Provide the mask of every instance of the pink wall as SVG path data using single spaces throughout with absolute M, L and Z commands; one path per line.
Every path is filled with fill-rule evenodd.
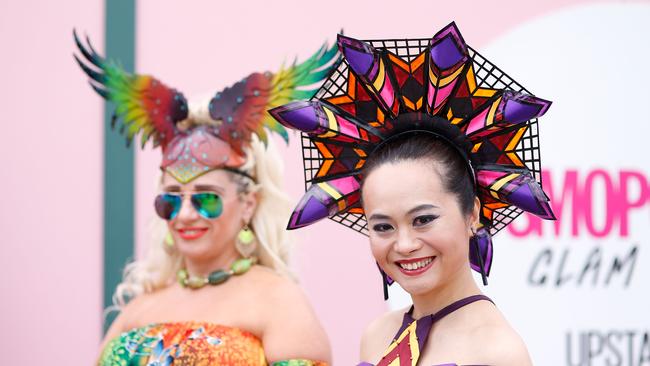
M 3 365 L 57 364 L 64 365 L 86 365 L 92 363 L 96 355 L 100 334 L 101 299 L 102 201 L 102 103 L 90 90 L 72 58 L 73 48 L 72 29 L 75 25 L 80 31 L 90 34 L 99 50 L 103 48 L 103 1 L 30 1 L 4 2 L 0 6 L 0 43 L 2 47 L 2 58 L 0 70 L 3 142 L 0 146 L 0 158 L 3 168 L 0 189 L 3 193 L 0 209 L 0 265 L 2 276 L 0 283 L 0 352 Z

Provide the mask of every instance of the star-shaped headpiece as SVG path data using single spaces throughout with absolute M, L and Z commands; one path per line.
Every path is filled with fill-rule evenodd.
M 367 235 L 367 226 L 360 200 L 360 190 L 364 165 L 367 158 L 380 145 L 399 135 L 416 130 L 435 134 L 451 144 L 464 156 L 472 172 L 477 194 L 481 202 L 480 218 L 481 228 L 473 239 L 470 261 L 474 269 L 487 276 L 492 262 L 492 245 L 490 237 L 503 228 L 524 210 L 545 219 L 555 219 L 548 201 L 539 181 L 540 175 L 537 118 L 546 112 L 551 103 L 531 95 L 501 71 L 467 46 L 455 24 L 451 23 L 429 39 L 378 40 L 366 42 L 339 35 L 338 46 L 344 58 L 338 68 L 310 101 L 294 102 L 272 109 L 271 113 L 283 126 L 303 131 L 303 152 L 308 188 L 290 218 L 288 229 L 303 227 L 328 217 Z

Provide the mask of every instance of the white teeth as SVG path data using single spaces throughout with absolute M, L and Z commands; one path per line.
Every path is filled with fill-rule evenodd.
M 429 264 L 434 259 L 430 257 L 417 262 L 405 263 L 398 263 L 403 269 L 410 270 L 414 270 L 422 268 Z

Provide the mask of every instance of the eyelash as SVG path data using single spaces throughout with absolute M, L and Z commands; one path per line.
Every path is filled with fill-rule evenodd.
M 419 216 L 414 219 L 413 222 L 413 226 L 423 226 L 428 224 L 432 222 L 438 218 L 440 216 L 434 215 L 422 215 L 424 216 Z
M 416 217 L 413 221 L 413 226 L 418 227 L 427 225 L 435 220 L 440 216 L 434 215 L 424 215 Z M 375 232 L 383 233 L 392 230 L 393 226 L 389 224 L 384 223 L 374 225 L 372 228 Z
M 382 224 L 377 224 L 373 226 L 373 231 L 377 232 L 382 233 L 386 232 L 394 228 L 389 224 L 381 223 Z

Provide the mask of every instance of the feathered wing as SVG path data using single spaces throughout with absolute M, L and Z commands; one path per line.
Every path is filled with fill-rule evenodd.
M 153 139 L 154 146 L 160 146 L 164 149 L 177 133 L 176 123 L 187 118 L 188 110 L 186 99 L 182 94 L 174 89 L 170 88 L 151 76 L 132 74 L 127 72 L 116 63 L 101 57 L 93 48 L 90 41 L 86 39 L 87 46 L 83 45 L 74 31 L 74 40 L 84 60 L 74 55 L 77 62 L 90 79 L 89 83 L 96 92 L 106 99 L 114 103 L 116 107 L 114 114 L 113 127 L 119 117 L 122 123 L 120 130 L 125 136 L 129 145 L 137 133 L 141 133 L 141 145 L 144 146 L 149 139 Z
M 265 144 L 268 139 L 265 129 L 275 132 L 288 142 L 288 134 L 284 127 L 268 114 L 268 110 L 297 99 L 310 99 L 330 73 L 333 67 L 337 66 L 340 57 L 336 45 L 329 48 L 324 44 L 315 54 L 300 64 L 294 63 L 291 67 L 281 68 L 277 73 L 253 73 L 231 86 L 217 93 L 212 99 L 209 106 L 210 115 L 213 120 L 221 122 L 218 131 L 219 137 L 228 142 L 239 154 L 243 154 L 243 148 L 250 140 L 251 133 L 255 133 Z

